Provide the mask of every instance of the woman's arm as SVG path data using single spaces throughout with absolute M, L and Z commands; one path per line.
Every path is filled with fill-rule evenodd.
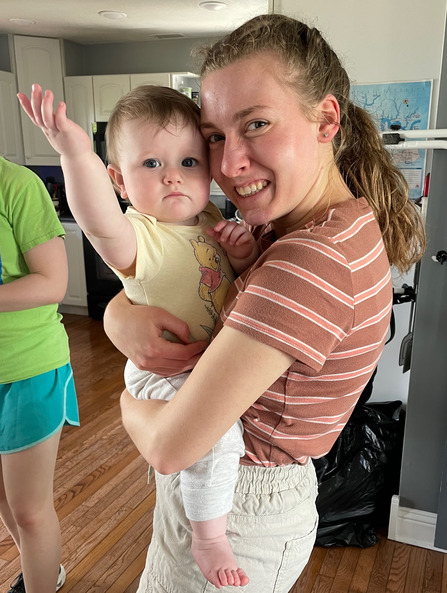
M 121 400 L 123 424 L 142 455 L 158 472 L 168 474 L 187 468 L 207 453 L 230 427 L 274 382 L 293 362 L 293 357 L 229 327 L 224 327 L 206 350 L 182 388 L 170 402 L 155 400 L 143 401 L 134 399 L 124 391 Z
M 50 240 L 35 247 L 24 253 L 25 260 L 30 271 L 28 275 L 8 283 L 0 285 L 0 312 L 23 310 L 45 305 L 59 303 L 63 298 L 66 292 L 68 277 L 68 271 L 64 240 L 60 237 L 55 237 Z
M 190 329 L 186 323 L 162 309 L 157 307 L 138 305 L 133 305 L 127 298 L 123 290 L 109 302 L 104 315 L 104 329 L 109 338 L 115 346 L 141 370 L 149 370 L 162 376 L 171 376 L 192 369 L 197 362 L 207 345 L 205 341 L 190 343 Z M 166 340 L 161 336 L 164 330 L 176 335 L 184 344 L 177 344 Z

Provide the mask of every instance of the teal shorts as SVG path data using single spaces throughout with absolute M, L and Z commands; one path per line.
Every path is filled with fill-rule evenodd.
M 25 380 L 0 385 L 0 454 L 5 454 L 17 452 L 30 448 L 46 440 L 58 432 L 64 424 L 79 426 L 79 415 L 72 369 L 70 363 L 59 368 Z

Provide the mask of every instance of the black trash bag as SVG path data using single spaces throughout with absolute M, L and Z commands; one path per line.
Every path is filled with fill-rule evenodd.
M 319 514 L 319 525 L 317 533 L 316 545 L 327 547 L 346 546 L 370 547 L 377 543 L 377 530 L 388 523 L 391 499 L 398 491 L 403 441 L 405 414 L 400 401 L 366 404 L 359 402 L 345 427 L 330 451 L 327 455 L 314 461 L 319 484 L 319 494 L 317 500 L 317 507 Z

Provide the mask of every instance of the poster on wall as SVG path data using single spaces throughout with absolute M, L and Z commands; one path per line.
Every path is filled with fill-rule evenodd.
M 429 124 L 432 88 L 432 80 L 422 80 L 424 81 L 356 84 L 351 86 L 351 98 L 354 103 L 368 111 L 373 117 L 380 131 L 384 132 L 393 129 L 413 130 L 421 130 L 428 129 Z M 421 149 L 404 149 L 392 151 L 393 162 L 398 166 L 407 181 L 412 199 L 417 199 L 422 195 L 424 182 L 426 162 L 426 151 Z

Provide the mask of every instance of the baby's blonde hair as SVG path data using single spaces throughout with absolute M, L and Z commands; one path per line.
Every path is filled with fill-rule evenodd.
M 107 124 L 105 137 L 107 150 L 107 160 L 111 165 L 119 166 L 119 159 L 120 131 L 123 122 L 137 119 L 141 119 L 146 122 L 151 122 L 165 129 L 170 123 L 180 126 L 191 125 L 198 128 L 200 121 L 200 109 L 191 99 L 174 89 L 162 86 L 148 85 L 143 85 L 133 89 L 124 96 L 120 98 L 113 111 Z

